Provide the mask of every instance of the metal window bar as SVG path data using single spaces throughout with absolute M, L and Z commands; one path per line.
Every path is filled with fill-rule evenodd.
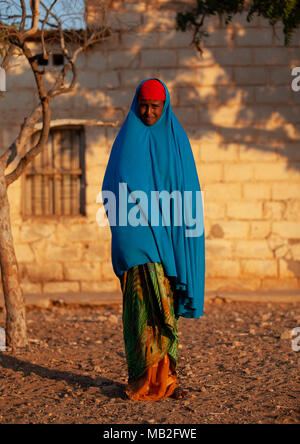
M 30 165 L 27 166 L 25 173 L 25 182 L 23 188 L 23 216 L 64 216 L 85 215 L 85 179 L 84 132 L 82 127 L 61 127 L 51 129 L 47 143 L 43 151 L 34 158 Z M 32 143 L 36 143 L 40 132 L 36 132 L 32 139 Z

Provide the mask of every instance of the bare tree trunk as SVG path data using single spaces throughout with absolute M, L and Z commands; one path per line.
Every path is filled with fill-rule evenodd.
M 6 332 L 7 346 L 14 348 L 19 347 L 25 347 L 28 343 L 26 330 L 25 311 L 25 306 L 23 293 L 20 284 L 18 272 L 18 266 L 15 254 L 11 229 L 10 216 L 10 208 L 7 193 L 7 189 L 4 172 L 6 164 L 6 160 L 1 159 L 0 162 L 0 262 L 4 297 L 6 309 Z
M 2 41 L 9 46 L 2 64 L 3 69 L 7 69 L 9 61 L 15 47 L 19 49 L 21 54 L 25 56 L 31 67 L 35 79 L 37 91 L 40 102 L 36 108 L 24 122 L 17 138 L 4 154 L 0 155 L 0 262 L 2 281 L 6 310 L 6 329 L 7 345 L 14 349 L 28 345 L 25 316 L 26 310 L 18 273 L 18 265 L 16 259 L 11 229 L 9 205 L 7 193 L 7 187 L 21 175 L 25 168 L 44 148 L 49 136 L 51 116 L 50 103 L 56 96 L 74 91 L 77 80 L 77 70 L 75 62 L 79 54 L 93 45 L 110 37 L 111 33 L 106 23 L 106 2 L 103 3 L 103 13 L 102 22 L 86 31 L 72 31 L 71 42 L 69 49 L 65 36 L 70 40 L 70 31 L 64 32 L 62 21 L 51 11 L 57 0 L 53 0 L 49 8 L 40 0 L 31 0 L 28 7 L 24 0 L 20 0 L 20 5 L 22 12 L 21 22 L 18 30 L 14 25 L 4 23 L 0 13 L 0 46 Z M 49 51 L 46 47 L 46 33 L 45 26 L 49 17 L 54 18 L 56 22 L 54 33 L 59 41 L 63 53 L 68 63 L 64 64 L 62 69 L 58 71 L 53 86 L 47 91 L 44 82 L 44 75 L 54 69 L 40 68 L 37 57 L 31 50 L 26 40 L 30 37 L 39 36 L 41 40 L 43 56 L 46 60 L 52 51 L 53 42 L 49 38 Z M 38 142 L 28 150 L 31 136 L 34 132 L 34 128 L 42 113 L 42 129 Z M 17 154 L 21 157 L 13 170 L 5 176 L 5 170 L 10 162 L 14 159 Z M 31 28 L 25 31 L 26 11 L 31 12 L 32 16 Z M 65 85 L 66 75 L 71 69 L 73 75 L 71 83 L 67 86 Z M 73 42 L 77 47 L 72 55 Z M 38 29 L 40 20 L 42 23 L 41 30 Z M 41 10 L 44 14 L 41 20 Z M 48 36 L 53 33 L 51 29 Z M 5 4 L 10 2 L 0 1 Z

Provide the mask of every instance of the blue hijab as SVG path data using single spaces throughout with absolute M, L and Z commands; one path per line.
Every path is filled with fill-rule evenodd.
M 123 273 L 131 267 L 149 262 L 162 262 L 166 276 L 174 277 L 176 288 L 176 315 L 191 318 L 198 318 L 203 315 L 205 272 L 205 240 L 201 191 L 193 155 L 187 135 L 172 111 L 168 89 L 161 80 L 167 94 L 162 114 L 158 121 L 150 126 L 145 125 L 139 117 L 138 102 L 138 90 L 146 78 L 137 88 L 130 110 L 113 144 L 102 186 L 102 195 L 105 211 L 109 221 L 112 235 L 111 247 L 112 263 L 115 274 L 120 278 Z M 170 213 L 170 224 L 166 219 L 162 203 L 157 198 L 157 207 L 160 220 L 158 224 L 150 220 L 151 210 L 150 205 L 153 191 L 160 192 L 164 190 L 171 194 L 175 190 L 181 193 L 182 201 L 171 198 L 169 203 Z M 115 208 L 116 218 L 113 217 L 113 211 L 107 209 L 104 191 L 113 192 L 115 197 L 114 205 L 108 208 Z M 181 224 L 176 222 L 181 209 L 182 213 Z M 183 199 L 185 191 L 190 191 L 187 198 Z M 185 213 L 191 215 L 184 218 Z

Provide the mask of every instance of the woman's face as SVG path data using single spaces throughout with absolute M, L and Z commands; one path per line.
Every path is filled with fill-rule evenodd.
M 163 111 L 164 105 L 164 101 L 160 100 L 153 100 L 139 99 L 138 102 L 138 106 L 141 120 L 142 120 L 144 124 L 150 126 L 156 123 L 159 119 Z

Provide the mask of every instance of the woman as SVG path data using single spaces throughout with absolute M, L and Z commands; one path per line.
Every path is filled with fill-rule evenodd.
M 162 81 L 153 78 L 142 81 L 137 89 L 129 112 L 114 142 L 102 185 L 103 202 L 109 196 L 106 192 L 114 194 L 115 198 L 109 209 L 104 205 L 110 224 L 112 235 L 111 247 L 113 268 L 120 281 L 123 297 L 123 333 L 129 376 L 125 394 L 132 400 L 157 400 L 170 396 L 178 399 L 186 394 L 179 386 L 176 373 L 178 353 L 178 320 L 180 316 L 198 318 L 203 315 L 205 260 L 203 213 L 200 187 L 192 151 L 186 134 L 172 111 L 168 89 Z M 162 205 L 161 196 L 169 197 Z M 117 209 L 117 215 L 113 215 L 113 209 Z M 189 228 L 196 223 L 196 229 Z M 162 219 L 157 223 L 157 216 Z

